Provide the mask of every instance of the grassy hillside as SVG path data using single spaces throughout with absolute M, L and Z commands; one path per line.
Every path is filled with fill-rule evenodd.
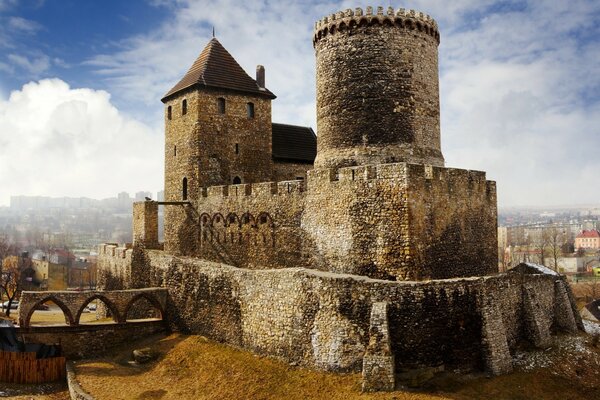
M 438 399 L 580 399 L 600 399 L 600 351 L 587 334 L 576 337 L 558 337 L 560 344 L 549 350 L 530 353 L 524 351 L 515 353 L 516 372 L 512 374 L 494 378 L 487 378 L 481 375 L 458 375 L 448 372 L 440 373 L 423 388 L 411 391 L 400 388 L 394 393 L 360 394 L 360 374 L 341 375 L 317 372 L 289 366 L 284 363 L 212 342 L 200 336 L 187 336 L 174 334 L 165 338 L 151 338 L 137 344 L 137 348 L 151 346 L 160 356 L 157 361 L 143 366 L 129 365 L 131 348 L 122 348 L 106 359 L 77 362 L 78 377 L 83 387 L 98 399 L 293 399 L 321 399 L 325 400 L 380 399 L 413 400 Z

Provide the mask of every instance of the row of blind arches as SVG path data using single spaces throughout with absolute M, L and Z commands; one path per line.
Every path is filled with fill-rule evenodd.
M 217 98 L 217 109 L 219 114 L 226 114 L 226 99 L 221 97 Z M 250 102 L 246 102 L 246 107 L 247 119 L 253 119 L 255 115 L 255 110 L 254 103 Z M 187 103 L 187 99 L 183 99 L 181 105 L 181 115 L 186 115 L 188 106 Z M 173 115 L 172 110 L 172 106 L 167 106 L 167 117 L 170 121 Z

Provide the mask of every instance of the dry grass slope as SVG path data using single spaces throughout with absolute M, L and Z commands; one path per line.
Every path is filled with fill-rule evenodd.
M 536 362 L 523 363 L 523 368 L 512 374 L 491 379 L 481 376 L 464 376 L 447 373 L 435 377 L 426 388 L 420 391 L 399 391 L 391 393 L 360 394 L 360 374 L 345 375 L 322 373 L 294 367 L 272 359 L 264 358 L 195 336 L 175 335 L 164 338 L 155 338 L 138 343 L 138 347 L 150 346 L 161 355 L 158 361 L 148 365 L 134 367 L 128 364 L 131 348 L 122 348 L 110 358 L 78 362 L 77 367 L 78 377 L 83 387 L 100 400 L 105 399 L 275 399 L 325 399 L 329 400 L 374 399 L 416 400 L 435 399 L 524 399 L 577 400 L 600 398 L 600 351 L 591 345 L 589 338 L 581 337 L 577 339 L 586 351 L 558 348 L 537 356 L 545 362 L 545 367 L 536 366 Z

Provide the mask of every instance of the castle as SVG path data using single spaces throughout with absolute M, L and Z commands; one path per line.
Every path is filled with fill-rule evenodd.
M 505 274 L 497 274 L 497 214 L 495 182 L 487 181 L 483 172 L 446 168 L 441 150 L 437 48 L 440 38 L 436 22 L 429 16 L 414 10 L 370 8 L 338 12 L 316 22 L 313 39 L 317 62 L 317 139 L 310 128 L 271 123 L 271 102 L 276 96 L 265 87 L 265 69 L 258 65 L 256 79 L 250 77 L 214 37 L 184 77 L 161 99 L 165 105 L 165 182 L 164 245 L 158 241 L 158 202 L 134 203 L 134 239 L 131 248 L 102 244 L 99 253 L 100 280 L 106 289 L 158 286 L 169 288 L 168 319 L 173 328 L 206 335 L 228 343 L 304 365 L 335 371 L 363 371 L 365 390 L 393 389 L 396 372 L 408 369 L 447 366 L 501 373 L 512 370 L 511 351 L 522 338 L 542 347 L 551 344 L 551 333 L 562 330 L 574 332 L 582 327 L 568 286 L 561 276 L 533 266 L 524 266 Z

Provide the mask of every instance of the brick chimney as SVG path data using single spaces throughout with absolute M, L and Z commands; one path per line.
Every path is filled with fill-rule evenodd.
M 260 89 L 265 89 L 265 70 L 264 66 L 260 65 L 257 65 L 256 70 L 256 81 Z

